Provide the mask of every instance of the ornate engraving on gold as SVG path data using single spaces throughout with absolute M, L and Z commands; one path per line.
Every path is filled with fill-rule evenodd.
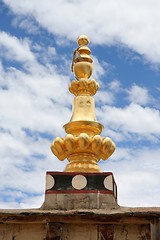
M 115 145 L 110 138 L 106 137 L 107 138 L 103 138 L 99 135 L 91 136 L 85 133 L 80 133 L 79 136 L 75 136 L 71 134 L 67 134 L 65 138 L 61 138 L 57 137 L 51 147 L 52 151 L 59 159 L 63 161 L 66 157 L 68 159 L 70 163 L 67 165 L 65 171 L 76 172 L 80 170 L 82 171 L 80 172 L 89 172 L 93 171 L 94 172 L 98 170 L 99 169 L 97 163 L 101 158 L 104 160 L 108 158 L 113 152 L 115 148 Z
M 91 52 L 88 47 L 89 39 L 85 35 L 81 35 L 78 39 L 78 43 L 79 47 L 74 51 L 72 65 L 72 71 L 74 72 L 76 79 L 72 81 L 69 87 L 70 92 L 75 95 L 72 110 L 72 116 L 70 122 L 64 125 L 65 130 L 67 134 L 64 138 L 56 138 L 51 145 L 51 149 L 54 154 L 62 161 L 67 158 L 69 162 L 64 170 L 67 172 L 99 172 L 100 168 L 97 163 L 101 158 L 104 160 L 108 159 L 111 156 L 115 149 L 115 145 L 109 137 L 103 138 L 99 135 L 103 131 L 103 126 L 97 122 L 95 114 L 95 105 L 93 96 L 97 91 L 100 85 L 93 79 L 89 80 L 93 70 L 92 62 L 92 58 L 90 56 Z
M 82 79 L 78 80 L 80 81 L 73 80 L 69 86 L 69 91 L 76 96 L 80 95 L 84 95 L 89 94 L 91 96 L 95 95 L 99 87 L 99 84 L 94 79 L 90 80 L 86 79 L 88 80 L 82 78 Z

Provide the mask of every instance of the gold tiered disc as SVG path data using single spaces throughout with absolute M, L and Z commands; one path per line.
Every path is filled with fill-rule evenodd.
M 109 137 L 103 138 L 99 135 L 102 131 L 103 127 L 101 124 L 96 121 L 95 110 L 95 105 L 93 95 L 95 95 L 99 87 L 98 83 L 94 79 L 88 80 L 92 74 L 93 70 L 92 59 L 90 56 L 91 52 L 87 45 L 88 45 L 89 41 L 88 37 L 82 34 L 78 39 L 78 43 L 79 47 L 74 51 L 72 65 L 72 70 L 74 73 L 76 79 L 72 81 L 69 87 L 70 92 L 75 95 L 72 110 L 72 116 L 70 122 L 64 125 L 65 130 L 67 134 L 64 139 L 58 137 L 52 142 L 51 147 L 52 152 L 57 156 L 59 160 L 63 160 L 67 158 L 69 162 L 64 170 L 67 172 L 100 172 L 100 168 L 97 162 L 101 159 L 105 160 L 109 158 L 115 149 L 115 145 Z

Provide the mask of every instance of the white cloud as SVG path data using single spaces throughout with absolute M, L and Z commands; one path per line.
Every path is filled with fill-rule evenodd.
M 119 80 L 115 79 L 111 82 L 110 81 L 109 87 L 112 91 L 117 92 L 121 89 L 121 84 Z
M 118 187 L 118 197 L 120 205 L 131 206 L 160 206 L 160 198 L 159 191 L 160 193 L 159 178 L 159 173 L 160 169 L 159 160 L 160 152 L 159 148 L 149 148 L 151 149 L 140 147 L 136 147 L 135 149 L 132 145 L 132 148 L 117 148 L 115 152 L 111 158 L 105 162 L 101 163 L 101 167 L 103 171 L 112 171 L 116 180 Z
M 6 189 L 5 191 L 1 191 L 1 196 L 3 196 L 3 199 L 1 199 L 0 203 L 0 207 L 3 208 L 7 208 L 11 209 L 18 208 L 36 208 L 41 207 L 44 200 L 44 194 L 31 196 L 28 194 L 24 192 L 12 189 Z M 11 201 L 8 202 L 7 200 L 5 203 L 5 198 L 7 198 Z M 4 199 L 4 201 L 2 200 Z
M 145 87 L 141 87 L 137 85 L 133 85 L 128 91 L 127 89 L 128 97 L 128 98 L 130 102 L 144 105 L 148 104 L 151 99 L 149 95 L 148 91 Z
M 8 34 L 5 32 L 0 32 L 0 56 L 3 57 L 7 58 L 8 60 L 21 61 L 19 62 L 34 61 L 35 59 L 35 58 L 33 54 L 30 50 L 29 42 L 27 40 L 23 39 L 18 39 L 14 36 L 12 36 Z
M 94 69 L 93 73 L 92 78 L 94 78 L 98 81 L 100 81 L 99 78 L 101 76 L 105 73 L 105 69 L 102 64 L 100 61 L 99 63 L 99 61 L 96 57 L 92 55 L 93 62 L 94 66 Z
M 45 64 L 43 66 L 38 60 L 38 56 L 44 51 L 42 47 L 36 48 L 36 55 L 31 51 L 29 42 L 23 39 L 19 39 L 6 33 L 1 34 L 2 38 L 0 42 L 1 49 L 3 46 L 7 54 L 7 60 L 19 61 L 24 70 L 19 70 L 9 65 L 6 69 L 3 65 L 3 61 L 6 56 L 4 54 L 0 66 L 0 74 L 1 78 L 0 85 L 0 93 L 1 97 L 0 106 L 0 140 L 1 144 L 0 153 L 0 158 L 3 162 L 0 167 L 1 194 L 6 190 L 6 195 L 2 194 L 0 199 L 1 207 L 28 207 L 27 198 L 30 203 L 30 207 L 37 206 L 41 202 L 45 187 L 45 172 L 48 170 L 64 170 L 64 164 L 55 158 L 51 152 L 50 145 L 52 138 L 66 134 L 61 127 L 70 120 L 71 113 L 70 104 L 71 106 L 72 97 L 67 88 L 69 81 L 69 77 L 59 73 L 56 65 L 50 64 L 49 58 L 45 61 L 45 55 L 52 57 L 56 56 L 56 50 L 51 46 L 47 46 L 49 50 L 45 52 L 44 57 Z M 15 192 L 15 196 L 10 197 L 11 191 Z M 10 199 L 10 203 L 5 203 L 5 198 Z M 23 196 L 17 195 L 24 192 L 26 193 Z M 36 193 L 39 197 L 33 197 Z
M 103 104 L 109 104 L 109 105 L 113 104 L 114 100 L 114 95 L 111 93 L 107 91 L 101 90 L 100 90 L 96 93 L 95 97 L 96 105 Z
M 154 0 L 154 3 L 148 0 L 146 1 L 137 1 L 119 0 L 115 2 L 110 0 L 108 1 L 102 0 L 98 2 L 94 0 L 87 1 L 83 0 L 78 2 L 63 0 L 54 2 L 50 0 L 40 1 L 38 5 L 36 0 L 24 0 L 23 3 L 20 1 L 3 0 L 15 13 L 22 15 L 30 15 L 34 17 L 40 25 L 57 36 L 65 37 L 71 40 L 81 34 L 86 34 L 93 40 L 91 41 L 97 44 L 122 44 L 128 47 L 142 55 L 151 62 L 156 63 L 160 63 L 160 36 L 159 25 L 160 17 L 159 12 L 160 4 L 158 0 Z M 65 21 L 65 27 L 63 26 Z
M 123 108 L 114 107 L 108 106 L 104 106 L 101 108 L 97 109 L 98 116 L 100 121 L 102 124 L 107 122 L 108 128 L 109 128 L 113 129 L 116 133 L 116 131 L 123 133 L 121 134 L 135 133 L 147 138 L 153 135 L 158 137 L 160 134 L 160 112 L 159 110 L 147 107 L 143 107 L 137 104 L 130 104 L 130 105 Z
M 17 17 L 16 16 L 12 22 L 12 25 L 15 27 L 21 28 L 22 29 L 27 30 L 28 33 L 35 34 L 40 33 L 39 28 L 35 22 L 32 18 L 24 18 L 20 16 Z

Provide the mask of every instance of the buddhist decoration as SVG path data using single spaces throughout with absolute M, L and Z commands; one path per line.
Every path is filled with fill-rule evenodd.
M 72 65 L 72 70 L 75 75 L 75 80 L 73 80 L 69 86 L 69 91 L 75 95 L 72 110 L 72 116 L 70 122 L 64 125 L 66 136 L 63 138 L 58 137 L 53 141 L 51 145 L 51 149 L 54 155 L 60 160 L 68 159 L 69 162 L 66 167 L 64 171 L 67 172 L 100 172 L 100 168 L 98 163 L 100 159 L 106 160 L 111 156 L 115 149 L 115 145 L 112 140 L 108 137 L 103 138 L 100 135 L 104 127 L 96 120 L 95 111 L 95 104 L 93 96 L 95 95 L 99 87 L 99 85 L 95 79 L 88 79 L 91 77 L 93 70 L 92 59 L 90 55 L 92 53 L 88 47 L 89 40 L 87 36 L 81 35 L 78 39 L 78 43 L 79 47 L 74 51 Z

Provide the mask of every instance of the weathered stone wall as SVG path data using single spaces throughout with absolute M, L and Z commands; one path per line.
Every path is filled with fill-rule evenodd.
M 46 239 L 46 234 L 47 230 L 46 229 L 46 225 L 44 224 L 31 224 L 25 223 L 27 224 L 0 224 L 0 240 L 42 240 Z
M 35 223 L 37 224 L 31 223 L 21 224 L 0 224 L 0 240 L 59 240 L 100 240 L 151 240 L 150 225 L 119 225 L 105 224 L 101 225 L 93 224 L 83 224 L 65 223 L 67 224 L 51 223 L 47 224 L 47 223 L 41 224 L 43 223 Z
M 115 225 L 114 236 L 113 240 L 135 240 L 133 239 L 140 240 L 151 240 L 150 227 L 149 225 L 117 225 L 116 227 Z
M 100 194 L 94 193 L 89 193 L 91 194 L 84 193 L 80 193 L 82 194 L 50 194 L 46 195 L 44 205 L 43 203 L 42 209 L 50 209 L 61 210 L 80 209 L 98 209 L 115 208 L 119 207 L 116 202 L 116 200 L 113 195 L 109 194 L 105 194 L 99 193 Z
M 79 210 L 47 210 L 37 209 L 15 210 L 0 210 L 0 240 L 160 240 L 160 208 L 131 208 L 119 207 L 121 208 L 109 209 L 105 209 L 96 210 L 98 209 L 87 210 L 83 209 Z

